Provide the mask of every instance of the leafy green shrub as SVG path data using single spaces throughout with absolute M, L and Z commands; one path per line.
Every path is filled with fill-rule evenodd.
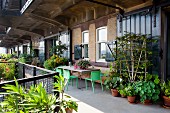
M 114 89 L 119 87 L 120 85 L 120 77 L 112 76 L 111 76 L 105 80 L 104 84 L 107 90 L 108 89 Z
M 168 82 L 163 82 L 161 85 L 161 90 L 163 91 L 164 95 L 170 98 L 170 80 L 166 81 Z
M 52 70 L 57 67 L 61 65 L 66 65 L 68 61 L 66 58 L 60 57 L 56 55 L 54 55 L 48 59 L 44 62 L 44 67 L 47 69 Z
M 5 100 L 1 103 L 0 102 L 1 107 L 0 108 L 0 112 L 5 113 L 40 113 L 51 113 L 53 112 L 55 107 L 56 107 L 56 97 L 53 95 L 47 94 L 47 93 L 44 87 L 40 84 L 36 86 L 31 86 L 30 89 L 27 90 L 22 87 L 23 86 L 18 85 L 18 83 L 15 79 L 15 84 L 17 85 L 6 85 L 2 88 L 6 90 L 6 92 L 1 94 L 7 94 L 9 95 L 5 96 Z
M 63 113 L 66 112 L 66 109 L 72 109 L 76 111 L 77 113 L 78 107 L 77 101 L 76 103 L 75 101 L 68 99 L 71 97 L 69 96 L 64 94 L 64 89 L 68 81 L 65 82 L 64 77 L 60 75 L 59 76 L 55 76 L 55 77 L 57 80 L 58 81 L 54 83 L 54 86 L 56 90 L 60 93 L 60 97 L 59 95 L 58 101 L 60 105 L 60 109 L 59 113 Z
M 5 79 L 6 80 L 13 80 L 14 77 L 17 77 L 15 71 L 16 73 L 16 70 L 15 63 L 0 63 L 0 74 L 1 78 Z
M 159 85 L 155 83 L 152 81 L 139 81 L 137 82 L 136 83 L 136 91 L 140 97 L 140 101 L 143 102 L 146 100 L 151 100 L 155 102 L 156 101 L 159 99 L 160 89 Z
M 135 96 L 136 95 L 136 91 L 134 85 L 128 85 L 125 89 L 126 95 L 129 96 Z
M 18 62 L 27 63 L 31 63 L 32 61 L 32 56 L 29 54 L 22 54 L 20 55 L 18 60 L 20 61 Z

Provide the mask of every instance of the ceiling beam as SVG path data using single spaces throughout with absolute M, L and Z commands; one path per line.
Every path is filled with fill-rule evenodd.
M 73 4 L 62 10 L 61 8 L 61 12 L 56 12 L 51 15 L 51 18 L 54 18 L 59 15 L 63 13 L 64 12 L 65 12 L 70 9 L 77 5 L 78 5 L 86 0 L 80 0 L 77 2 L 76 2 L 73 0 Z
M 92 3 L 101 5 L 112 8 L 118 9 L 120 14 L 123 15 L 124 14 L 124 10 L 122 8 L 112 5 L 100 2 L 93 0 L 85 0 Z
M 15 29 L 21 30 L 27 32 L 32 33 L 37 35 L 44 36 L 44 32 L 39 32 L 32 30 L 31 32 L 28 28 L 20 27 L 16 27 Z
M 39 22 L 36 22 L 33 26 L 29 28 L 29 31 L 31 31 L 37 27 L 38 26 L 42 24 L 44 22 L 40 21 L 37 21 Z
M 63 27 L 61 28 L 65 28 L 69 27 L 55 20 L 42 16 L 35 14 L 31 13 L 27 15 L 29 15 L 29 17 L 36 19 L 40 21 L 44 21 L 42 22 L 49 24 L 56 26 Z

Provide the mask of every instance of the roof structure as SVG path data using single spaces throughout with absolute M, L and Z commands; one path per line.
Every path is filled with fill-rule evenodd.
M 28 1 L 23 0 L 20 2 L 17 0 L 0 0 L 1 9 L 0 10 L 0 39 L 1 41 L 0 46 L 3 47 L 12 47 L 12 46 L 21 44 L 29 42 L 32 38 L 37 37 L 45 37 L 68 29 L 80 24 L 84 22 L 87 22 L 91 20 L 94 20 L 103 16 L 119 12 L 120 9 L 124 10 L 125 12 L 134 9 L 131 7 L 139 6 L 137 5 L 145 4 L 150 5 L 152 2 L 152 0 L 26 0 Z M 94 3 L 94 1 L 95 1 L 99 2 L 104 4 L 100 4 Z M 112 8 L 117 7 L 121 9 Z

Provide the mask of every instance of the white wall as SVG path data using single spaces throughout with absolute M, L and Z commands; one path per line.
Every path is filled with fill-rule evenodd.
M 0 47 L 0 55 L 2 53 L 6 53 L 6 48 Z

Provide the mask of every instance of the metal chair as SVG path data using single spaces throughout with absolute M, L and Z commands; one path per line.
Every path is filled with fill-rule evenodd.
M 94 89 L 95 85 L 94 87 L 96 81 L 98 81 L 99 80 L 101 84 L 102 90 L 103 92 L 103 86 L 100 74 L 100 71 L 92 71 L 91 73 L 91 77 L 89 78 L 85 78 L 86 90 L 88 89 L 87 84 L 87 80 L 91 81 L 93 92 L 94 94 Z
M 63 76 L 63 69 L 57 68 L 56 67 L 56 72 L 60 73 L 58 74 L 61 75 Z
M 72 87 L 73 85 L 73 79 L 76 79 L 76 86 L 78 89 L 78 77 L 73 75 L 71 75 L 69 70 L 63 70 L 63 76 L 67 81 L 68 79 L 67 86 L 67 91 L 68 89 L 68 85 L 70 81 L 71 79 L 72 81 Z

